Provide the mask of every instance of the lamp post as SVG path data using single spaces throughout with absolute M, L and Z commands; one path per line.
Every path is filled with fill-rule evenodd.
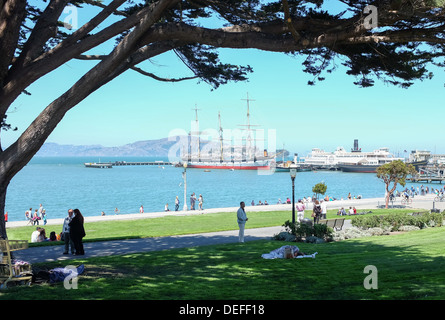
M 183 211 L 187 211 L 187 200 L 186 196 L 187 190 L 187 185 L 186 174 L 187 162 L 184 162 L 183 166 L 184 168 L 183 176 L 184 182 L 184 200 Z
M 295 224 L 295 188 L 294 183 L 296 175 L 297 170 L 293 168 L 290 169 L 290 174 L 292 182 L 292 224 Z

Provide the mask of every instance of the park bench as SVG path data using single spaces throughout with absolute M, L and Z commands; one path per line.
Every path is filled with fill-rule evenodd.
M 409 215 L 414 216 L 420 216 L 424 213 L 426 212 L 414 212 Z
M 327 219 L 321 220 L 320 219 L 319 224 L 326 224 L 327 226 L 332 228 L 338 231 L 341 230 L 344 224 L 344 218 L 339 218 L 335 219 Z
M 20 281 L 26 282 L 30 284 L 32 279 L 32 274 L 31 265 L 27 263 L 14 263 L 11 252 L 28 248 L 28 242 L 24 240 L 0 240 L 0 252 L 1 256 L 0 265 L 0 289 L 7 288 L 8 282 L 13 281 L 19 282 Z

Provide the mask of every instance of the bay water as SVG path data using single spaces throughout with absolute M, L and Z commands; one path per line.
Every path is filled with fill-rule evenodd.
M 8 188 L 6 200 L 6 209 L 9 215 L 9 221 L 25 220 L 25 211 L 31 208 L 35 211 L 41 203 L 46 210 L 47 219 L 64 218 L 69 208 L 78 208 L 84 216 L 98 216 L 103 211 L 107 215 L 112 215 L 117 207 L 120 214 L 137 213 L 142 204 L 145 212 L 162 212 L 168 202 L 170 210 L 174 210 L 175 196 L 179 197 L 181 210 L 184 203 L 184 192 L 183 169 L 172 166 L 116 166 L 110 169 L 86 168 L 84 162 L 105 162 L 124 161 L 131 162 L 169 160 L 161 157 L 104 157 L 100 159 L 92 157 L 34 157 L 13 179 Z M 256 203 L 266 201 L 270 204 L 276 204 L 280 198 L 284 203 L 287 197 L 292 198 L 292 184 L 289 172 L 276 172 L 270 175 L 261 175 L 255 170 L 213 170 L 206 172 L 201 169 L 189 169 L 187 171 L 187 205 L 191 206 L 189 200 L 191 193 L 195 192 L 197 199 L 201 193 L 204 200 L 203 208 L 238 207 L 240 201 L 245 201 L 249 207 L 252 200 Z M 383 197 L 385 190 L 383 182 L 371 173 L 345 173 L 338 171 L 312 171 L 297 173 L 295 181 L 295 199 L 314 195 L 311 188 L 320 181 L 327 184 L 327 195 L 339 199 L 346 199 L 349 193 L 353 196 L 360 195 L 364 198 Z

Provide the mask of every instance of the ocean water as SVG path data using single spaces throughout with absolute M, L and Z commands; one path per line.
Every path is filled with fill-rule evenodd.
M 170 166 L 119 166 L 108 169 L 86 168 L 84 162 L 131 161 L 142 161 L 169 160 L 165 158 L 104 157 L 100 159 L 92 157 L 85 158 L 79 157 L 66 158 L 62 157 L 54 157 L 42 158 L 36 157 L 13 178 L 9 186 L 6 199 L 6 210 L 9 214 L 9 221 L 25 220 L 25 211 L 31 208 L 38 209 L 40 202 L 46 210 L 48 219 L 61 218 L 66 216 L 68 208 L 77 208 L 86 216 L 98 216 L 103 210 L 107 215 L 114 214 L 114 209 L 118 208 L 121 214 L 138 213 L 142 204 L 145 212 L 157 212 L 164 211 L 164 206 L 168 202 L 170 210 L 174 210 L 174 200 L 177 195 L 180 200 L 180 211 L 183 207 L 184 195 L 183 169 Z M 276 204 L 279 198 L 283 201 L 292 195 L 291 179 L 288 172 L 277 172 L 271 175 L 260 175 L 255 171 L 245 171 L 213 170 L 206 172 L 201 169 L 189 169 L 187 171 L 187 205 L 191 193 L 194 192 L 198 198 L 201 193 L 204 200 L 203 208 L 236 207 L 242 200 L 249 206 L 252 200 Z M 319 171 L 315 172 L 298 172 L 295 181 L 295 199 L 313 195 L 312 186 L 323 181 L 327 186 L 327 195 L 337 198 L 347 198 L 349 192 L 352 196 L 360 195 L 365 198 L 383 197 L 385 192 L 384 184 L 375 174 L 363 173 L 346 173 L 334 171 Z

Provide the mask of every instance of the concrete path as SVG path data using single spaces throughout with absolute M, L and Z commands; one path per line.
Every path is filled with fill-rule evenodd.
M 90 242 L 84 243 L 85 255 L 83 256 L 63 255 L 64 245 L 37 247 L 32 247 L 25 250 L 16 251 L 13 257 L 32 263 L 69 260 L 78 258 L 82 259 L 85 258 L 116 255 L 120 255 L 132 253 L 156 251 L 199 246 L 220 244 L 233 243 L 238 242 L 238 230 L 227 231 L 197 234 L 163 237 L 137 239 L 94 242 Z M 274 227 L 250 229 L 245 229 L 245 241 L 265 239 L 269 239 L 274 235 L 279 233 L 284 228 L 280 226 Z

